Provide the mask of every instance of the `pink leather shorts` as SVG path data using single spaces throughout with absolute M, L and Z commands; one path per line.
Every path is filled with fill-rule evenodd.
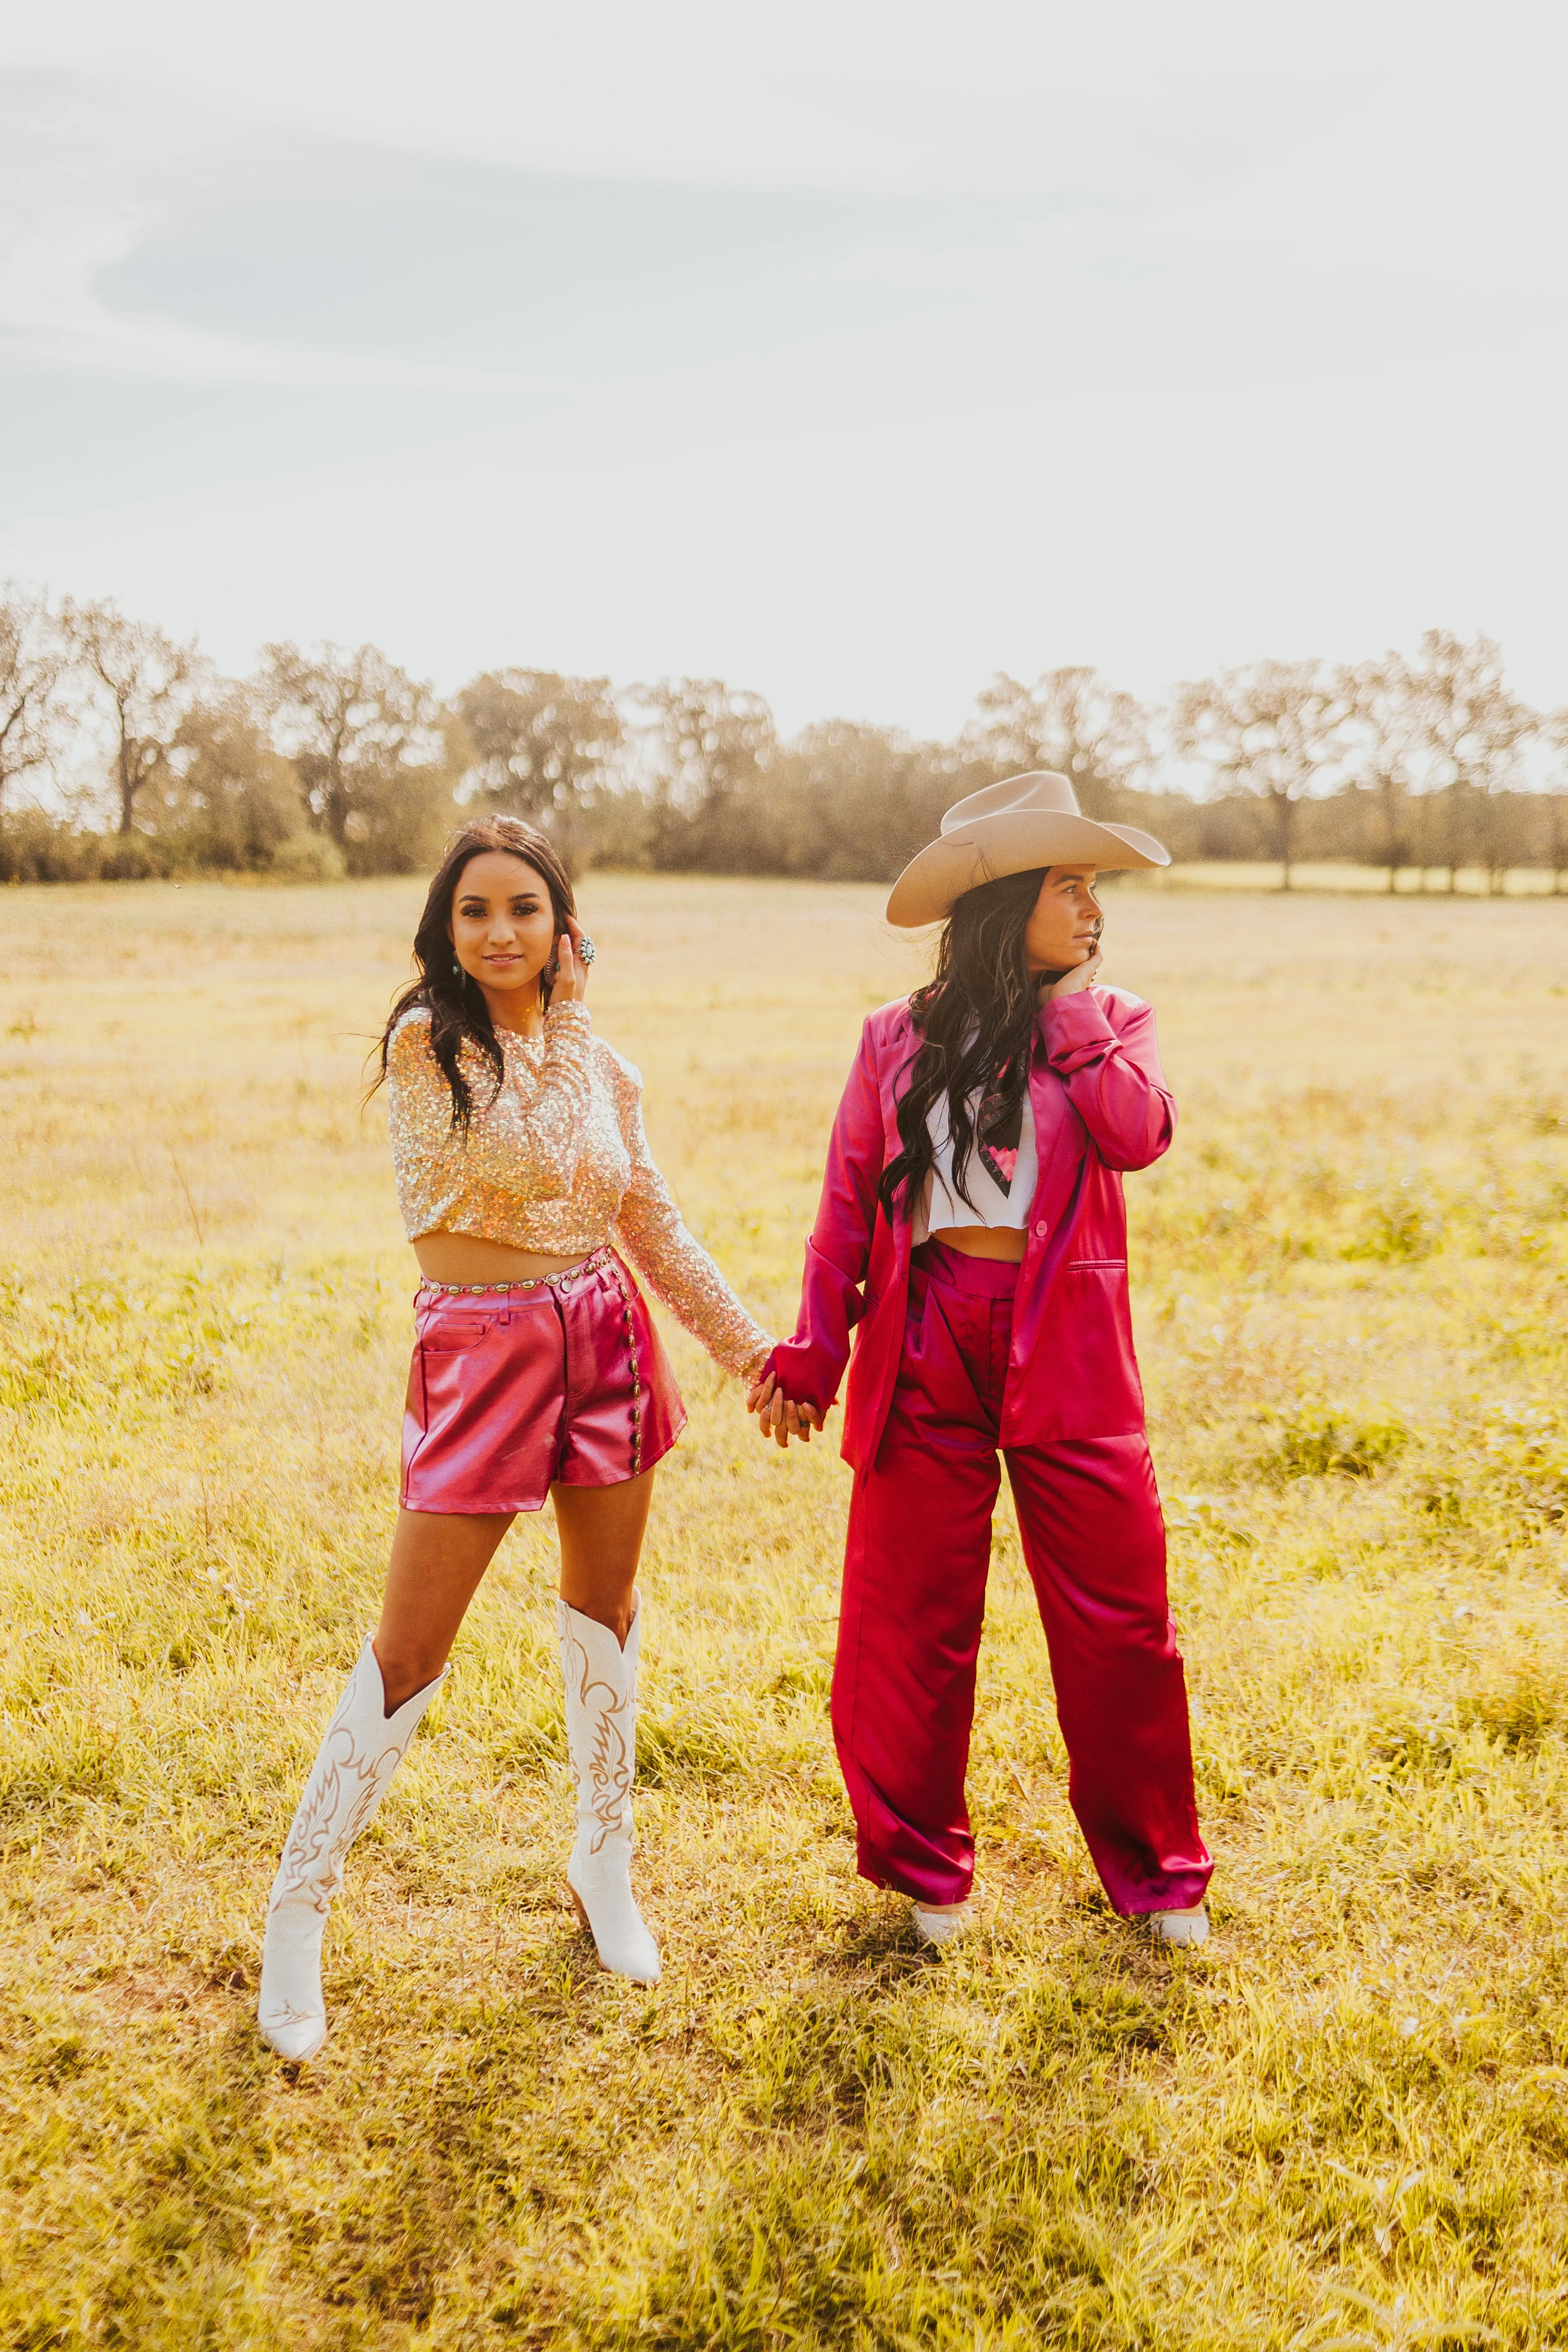
M 406 1509 L 440 1514 L 489 1514 L 539 1510 L 552 1483 L 595 1487 L 621 1484 L 652 1466 L 676 1442 L 687 1416 L 667 1358 L 633 1276 L 612 1250 L 586 1261 L 586 1268 L 531 1287 L 473 1293 L 421 1288 L 416 1298 L 416 1335 L 403 1426 L 402 1504 Z

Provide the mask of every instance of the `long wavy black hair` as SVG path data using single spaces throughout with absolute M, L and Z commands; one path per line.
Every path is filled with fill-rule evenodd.
M 1041 975 L 1030 974 L 1024 937 L 1048 868 L 1034 868 L 997 878 L 963 893 L 955 902 L 942 931 L 933 977 L 909 1000 L 920 1044 L 912 1058 L 909 1083 L 897 1108 L 897 1125 L 902 1149 L 883 1171 L 878 1192 L 889 1219 L 900 1213 L 912 1218 L 935 1158 L 929 1121 L 932 1107 L 945 1095 L 956 1189 L 972 1209 L 967 1173 L 977 1137 L 973 1104 L 989 1095 L 1010 1104 L 1027 1090 Z
M 380 1042 L 378 1072 L 370 1090 L 372 1094 L 386 1078 L 391 1039 L 399 1023 L 411 1009 L 428 1008 L 431 1021 L 430 1045 L 452 1096 L 452 1130 L 467 1134 L 474 1107 L 471 1088 L 459 1058 L 465 1044 L 478 1049 L 493 1075 L 492 1101 L 504 1077 L 504 1059 L 481 989 L 457 961 L 448 929 L 463 871 L 475 856 L 496 850 L 518 856 L 535 870 L 550 894 L 557 938 L 576 911 L 573 887 L 555 849 L 544 835 L 513 816 L 492 815 L 466 822 L 448 840 L 440 867 L 433 877 L 415 938 L 413 954 L 418 975 L 395 999 Z M 558 967 L 553 958 L 540 977 L 540 1006 L 547 1010 Z

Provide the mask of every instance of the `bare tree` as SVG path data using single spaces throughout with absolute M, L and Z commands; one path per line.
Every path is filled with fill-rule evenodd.
M 1110 686 L 1092 667 L 1068 667 L 1047 671 L 1028 687 L 1001 672 L 978 697 L 980 719 L 968 739 L 977 754 L 1004 772 L 1047 769 L 1068 775 L 1087 814 L 1107 818 L 1116 814 L 1117 796 L 1150 760 L 1148 714 L 1131 695 Z
M 279 747 L 294 764 L 313 823 L 343 851 L 353 871 L 414 870 L 452 814 L 452 778 L 441 707 L 429 685 L 415 680 L 370 645 L 350 651 L 329 644 L 308 653 L 286 641 L 265 646 L 258 692 L 273 718 Z
M 79 606 L 68 600 L 61 609 L 61 626 L 71 652 L 106 709 L 110 729 L 110 764 L 119 806 L 118 832 L 124 837 L 135 830 L 138 801 L 151 781 L 167 764 L 172 743 L 203 677 L 203 667 L 194 641 L 177 641 L 153 625 L 127 618 L 111 600 Z
M 1346 752 L 1352 782 L 1376 796 L 1388 892 L 1395 892 L 1399 870 L 1415 861 L 1416 844 L 1411 801 L 1413 762 L 1419 755 L 1411 666 L 1395 651 L 1337 673 L 1340 694 L 1347 715 Z
M 608 678 L 581 679 L 521 668 L 481 673 L 458 693 L 455 706 L 467 733 L 473 761 L 464 778 L 466 791 L 501 809 L 545 824 L 554 812 L 570 812 L 608 779 L 626 730 Z
M 682 679 L 634 689 L 635 699 L 652 710 L 656 762 L 654 862 L 660 866 L 744 872 L 767 776 L 776 757 L 777 739 L 771 709 L 760 695 L 731 689 L 719 679 Z
M 1552 764 L 1544 786 L 1548 807 L 1547 850 L 1552 874 L 1552 895 L 1562 895 L 1568 872 L 1568 706 L 1561 706 L 1546 715 L 1540 724 L 1540 735 L 1552 755 Z
M 890 879 L 938 829 L 942 811 L 973 784 L 963 777 L 960 755 L 953 746 L 911 740 L 896 730 L 847 720 L 826 720 L 805 728 L 776 757 L 770 773 L 768 799 L 779 803 L 775 870 L 834 879 Z
M 22 777 L 48 770 L 58 748 L 61 683 L 68 663 L 68 648 L 45 596 L 7 583 L 0 593 L 0 810 L 4 807 L 7 789 Z
M 1283 890 L 1292 887 L 1296 811 L 1300 801 L 1330 787 L 1343 767 L 1345 726 L 1350 714 L 1343 681 L 1316 661 L 1268 661 L 1177 688 L 1173 724 L 1173 743 L 1182 753 L 1204 761 L 1221 785 L 1256 794 L 1271 812 Z
M 254 870 L 268 866 L 280 845 L 304 830 L 306 815 L 300 786 L 293 765 L 271 748 L 266 716 L 249 687 L 219 679 L 187 709 L 171 743 L 167 760 L 142 800 L 142 823 L 165 838 L 195 865 L 226 870 Z
M 1461 863 L 1474 863 L 1486 870 L 1489 892 L 1498 889 L 1506 877 L 1506 827 L 1499 799 L 1518 779 L 1523 750 L 1539 725 L 1537 715 L 1513 696 L 1505 684 L 1500 646 L 1483 635 L 1466 642 L 1450 632 L 1431 629 L 1422 635 L 1416 658 L 1408 666 L 1411 755 L 1421 790 L 1444 796 L 1444 856 L 1452 893 Z

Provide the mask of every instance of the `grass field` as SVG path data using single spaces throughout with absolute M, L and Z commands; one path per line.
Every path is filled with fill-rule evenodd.
M 1221 890 L 1250 892 L 1280 887 L 1281 869 L 1278 862 L 1230 860 L 1188 860 L 1144 877 L 1142 887 L 1162 891 Z M 1389 869 L 1346 860 L 1305 861 L 1293 866 L 1291 887 L 1297 892 L 1388 896 Z M 1459 868 L 1452 877 L 1454 896 L 1560 896 L 1559 877 L 1543 868 L 1518 867 L 1494 877 L 1479 868 Z M 1449 895 L 1450 877 L 1447 869 L 1405 867 L 1396 874 L 1396 895 Z
M 832 1449 L 764 1449 L 727 1384 L 679 1333 L 670 1340 L 693 1423 L 659 1481 L 647 1558 L 639 1879 L 668 1970 L 655 1995 L 599 1974 L 562 1900 L 568 1816 L 546 1523 L 511 1535 L 461 1637 L 447 1687 L 354 1862 L 327 1942 L 331 2041 L 309 2070 L 280 2067 L 252 2029 L 262 1904 L 300 1779 L 377 1595 L 391 1517 L 411 1286 L 377 1106 L 357 1109 L 362 1056 L 405 963 L 417 888 L 397 882 L 296 891 L 165 886 L 0 894 L 1 1905 L 0 2345 L 16 2347 L 1287 2347 L 1568 2345 L 1568 919 L 1549 902 L 1114 891 L 1106 972 L 1154 998 L 1184 1120 L 1169 1160 L 1130 1183 L 1136 1306 L 1216 1878 L 1208 1951 L 1162 1955 L 1108 1913 L 1072 1829 L 1041 1643 L 1011 1527 L 999 1523 L 971 1790 L 990 1902 L 983 1932 L 942 1960 L 917 1951 L 903 1906 L 859 1883 L 825 1715 L 847 1477 Z M 644 1067 L 653 1144 L 696 1226 L 763 1317 L 786 1323 L 830 1114 L 862 1014 L 915 975 L 870 889 L 589 878 L 598 1027 Z

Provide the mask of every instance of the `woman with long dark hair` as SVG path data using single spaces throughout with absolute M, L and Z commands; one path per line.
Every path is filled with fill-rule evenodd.
M 560 1633 L 568 1743 L 577 1785 L 576 1834 L 565 1872 L 573 1901 L 605 1967 L 645 1984 L 658 1980 L 658 1952 L 634 1900 L 630 1879 L 639 1607 L 635 1583 L 657 1462 L 677 1440 L 686 1415 L 663 1349 L 626 1260 L 728 1372 L 754 1376 L 771 1344 L 683 1223 L 644 1137 L 639 1074 L 592 1033 L 584 992 L 595 950 L 578 922 L 571 883 L 548 839 L 513 818 L 494 816 L 462 826 L 432 882 L 414 944 L 417 977 L 395 1003 L 380 1045 L 400 1203 L 422 1273 L 404 1425 L 401 1502 L 381 1617 L 331 1719 L 287 1839 L 268 1912 L 258 2014 L 265 2039 L 286 2058 L 308 2058 L 326 2038 L 320 1951 L 349 1846 L 371 1819 L 438 1686 L 466 1609 L 514 1515 L 553 1502 L 561 1555 Z
M 835 1739 L 858 1824 L 861 1875 L 911 1896 L 918 1933 L 943 1943 L 970 1917 L 974 1852 L 963 1791 L 1000 1454 L 1005 1459 L 1049 1652 L 1074 1810 L 1110 1902 L 1175 1944 L 1205 1940 L 1209 1860 L 1196 1822 L 1184 1670 L 1167 1606 L 1163 1525 L 1147 1443 L 1129 1314 L 1122 1171 L 1149 1166 L 1171 1143 L 1175 1111 L 1160 1069 L 1151 1008 L 1130 992 L 1096 984 L 1100 961 L 1097 871 L 1169 863 L 1151 835 L 1084 819 L 1067 778 L 1041 772 L 997 782 L 959 803 L 894 886 L 887 916 L 900 927 L 944 921 L 931 982 L 868 1017 L 833 1132 L 795 1338 L 774 1350 L 747 1401 L 780 1444 L 820 1427 L 850 1361 L 842 1450 L 855 1469 L 832 1702 Z

